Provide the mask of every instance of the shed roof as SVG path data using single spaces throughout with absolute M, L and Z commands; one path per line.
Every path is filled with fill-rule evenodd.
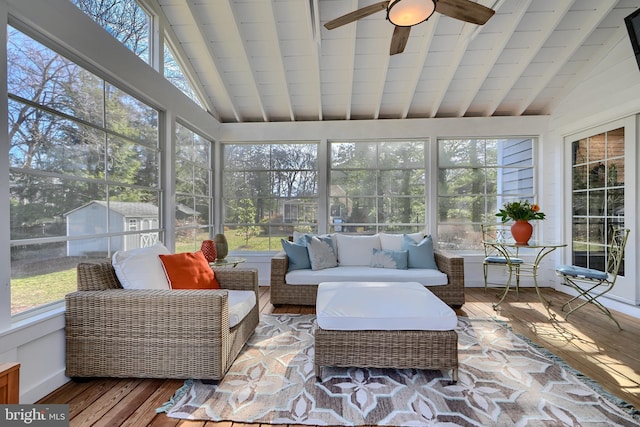
M 93 205 L 98 205 L 109 209 L 125 217 L 152 217 L 157 218 L 159 215 L 159 211 L 157 206 L 151 203 L 141 202 L 131 202 L 111 201 L 107 203 L 107 201 L 94 200 L 88 203 L 66 213 L 65 216 Z

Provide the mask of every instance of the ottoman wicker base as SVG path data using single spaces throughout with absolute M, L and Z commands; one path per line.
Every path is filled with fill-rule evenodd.
M 430 331 L 396 330 L 389 331 L 379 330 L 346 331 L 342 330 L 324 330 L 318 327 L 315 332 L 315 371 L 316 377 L 321 380 L 321 366 L 352 367 L 437 369 L 452 369 L 451 383 L 457 382 L 458 372 L 458 334 L 454 331 Z
M 316 307 L 318 325 L 314 334 L 315 372 L 317 379 L 321 379 L 321 366 L 348 367 L 438 369 L 452 369 L 451 379 L 454 384 L 458 376 L 458 336 L 455 331 L 457 316 L 453 310 L 432 293 L 419 283 L 403 282 L 374 283 L 368 282 L 325 282 L 319 284 Z

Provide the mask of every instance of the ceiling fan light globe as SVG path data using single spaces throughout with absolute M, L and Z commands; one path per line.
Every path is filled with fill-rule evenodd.
M 387 19 L 394 25 L 403 27 L 416 25 L 427 20 L 435 11 L 436 4 L 436 0 L 391 0 L 387 8 Z

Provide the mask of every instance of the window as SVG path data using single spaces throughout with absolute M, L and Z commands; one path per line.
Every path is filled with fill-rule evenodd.
M 439 244 L 441 248 L 456 250 L 468 249 L 477 250 L 481 249 L 481 235 L 480 224 L 497 222 L 495 214 L 504 203 L 516 200 L 535 201 L 533 158 L 534 139 L 530 138 L 509 138 L 507 139 L 443 139 L 438 141 L 438 217 L 437 222 Z
M 194 91 L 189 81 L 184 74 L 172 51 L 166 43 L 164 46 L 164 77 L 181 91 L 192 100 L 202 107 L 202 103 Z
M 129 230 L 129 225 L 142 219 L 158 222 L 160 201 L 160 160 L 157 111 L 15 29 L 8 26 L 7 58 L 8 78 L 9 163 L 11 258 L 11 298 L 12 314 L 59 300 L 68 292 L 75 289 L 75 266 L 81 260 L 104 259 L 117 250 L 145 246 L 140 230 Z M 161 229 L 146 230 L 156 236 L 150 240 L 156 240 Z
M 247 143 L 223 145 L 224 155 L 223 183 L 224 227 L 230 250 L 248 250 L 257 251 L 277 250 L 281 248 L 280 239 L 291 235 L 294 230 L 309 232 L 317 232 L 318 212 L 318 182 L 317 155 L 318 145 L 314 143 Z
M 211 179 L 212 173 L 211 142 L 177 122 L 176 127 L 176 154 L 175 158 L 176 182 L 176 208 L 175 213 L 176 235 L 176 252 L 185 252 L 199 249 L 202 241 L 211 238 L 213 227 L 213 220 L 211 212 L 212 203 Z
M 329 217 L 330 231 L 374 234 L 378 232 L 408 232 L 425 231 L 425 164 L 424 159 L 425 141 L 386 141 L 364 142 L 331 142 L 331 163 L 329 197 Z
M 150 16 L 139 6 L 135 0 L 71 0 L 76 6 L 124 45 L 147 63 L 150 63 L 150 49 L 149 51 L 151 21 Z
M 577 140 L 572 143 L 572 264 L 605 271 L 606 252 L 612 227 L 624 226 L 625 218 L 624 192 L 625 176 L 624 140 L 625 136 L 624 127 Z M 620 275 L 624 275 L 624 262 L 620 270 Z
M 151 16 L 145 12 L 135 0 L 71 0 L 76 6 L 119 41 L 147 63 L 151 65 L 150 46 L 152 22 Z M 194 91 L 190 82 L 186 77 L 169 45 L 165 42 L 163 46 L 164 77 L 202 108 L 202 103 Z

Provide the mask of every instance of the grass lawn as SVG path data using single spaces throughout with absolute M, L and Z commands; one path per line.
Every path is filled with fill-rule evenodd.
M 41 262 L 31 267 L 26 266 L 21 274 L 12 274 L 11 285 L 11 315 L 48 303 L 63 299 L 66 294 L 76 290 L 76 265 L 79 259 L 75 258 L 52 259 L 47 265 Z M 288 236 L 281 236 L 251 237 L 247 243 L 243 236 L 236 235 L 233 231 L 229 231 L 226 235 L 230 251 L 281 251 L 280 239 Z M 176 243 L 176 253 L 199 250 L 199 241 L 195 250 L 193 241 Z M 201 240 L 207 239 L 208 235 L 201 235 Z
M 73 268 L 62 271 L 15 279 L 11 280 L 11 299 L 12 303 L 11 312 L 13 314 L 41 305 L 53 302 L 64 298 L 66 294 L 76 289 L 76 269 Z

